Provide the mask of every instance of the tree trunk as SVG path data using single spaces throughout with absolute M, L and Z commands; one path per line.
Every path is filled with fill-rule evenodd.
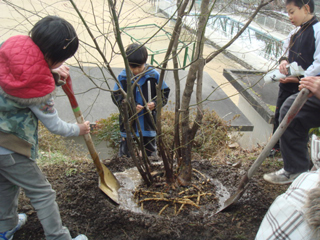
M 160 148 L 160 154 L 162 158 L 164 165 L 166 173 L 166 177 L 167 183 L 173 183 L 175 179 L 173 173 L 173 161 L 172 154 L 170 158 L 170 155 L 168 149 L 163 143 L 162 139 L 161 128 L 161 105 L 162 103 L 161 94 L 159 95 L 161 87 L 163 82 L 165 70 L 170 56 L 174 51 L 174 50 L 178 44 L 180 34 L 182 25 L 182 19 L 185 14 L 185 10 L 190 0 L 184 0 L 177 3 L 178 12 L 178 16 L 169 44 L 165 57 L 163 67 L 160 76 L 159 83 L 157 91 L 157 98 L 157 128 L 158 144 Z M 180 101 L 180 93 L 178 98 Z M 176 101 L 177 99 L 177 93 L 176 95 Z M 178 73 L 175 73 L 175 77 L 176 75 Z M 177 138 L 175 135 L 175 139 Z
M 184 92 L 182 97 L 181 106 L 181 114 L 182 122 L 181 126 L 182 130 L 182 157 L 181 164 L 179 170 L 178 181 L 181 185 L 186 186 L 190 184 L 192 175 L 191 156 L 192 145 L 198 126 L 194 126 L 193 131 L 190 127 L 190 110 L 189 108 L 194 86 L 196 80 L 198 81 L 197 94 L 198 113 L 196 118 L 201 122 L 202 116 L 202 97 L 201 99 L 202 91 L 202 79 L 204 62 L 203 57 L 204 36 L 207 23 L 211 10 L 214 4 L 210 8 L 209 0 L 203 0 L 201 4 L 201 12 L 200 12 L 198 28 L 196 39 L 197 42 L 196 47 L 196 56 L 198 56 L 197 60 L 191 64 L 187 78 Z

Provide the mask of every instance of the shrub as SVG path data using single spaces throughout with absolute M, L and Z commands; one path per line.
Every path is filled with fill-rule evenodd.
M 107 142 L 107 146 L 116 151 L 118 150 L 120 141 L 120 134 L 119 117 L 119 113 L 112 113 L 109 117 L 105 119 L 101 119 L 97 121 L 93 130 L 92 133 L 96 137 L 95 141 L 98 143 L 105 141 Z
M 316 128 L 314 128 L 310 129 L 309 133 L 311 134 L 315 134 L 316 136 L 320 137 L 320 127 Z
M 203 118 L 202 123 L 198 132 L 197 132 L 193 146 L 193 149 L 198 153 L 204 158 L 209 158 L 216 154 L 220 149 L 226 148 L 229 140 L 229 136 L 228 132 L 230 129 L 230 124 L 229 124 L 218 116 L 215 111 L 205 110 Z
M 204 110 L 203 120 L 197 133 L 193 143 L 192 150 L 193 154 L 198 154 L 204 158 L 209 158 L 213 156 L 222 149 L 227 147 L 227 144 L 230 139 L 229 134 L 232 130 L 229 123 L 225 121 L 218 116 L 215 111 Z M 173 150 L 172 148 L 174 140 L 173 138 L 174 128 L 174 112 L 165 110 L 162 115 L 162 130 L 164 143 Z M 191 120 L 194 120 L 196 113 L 194 112 L 190 114 Z

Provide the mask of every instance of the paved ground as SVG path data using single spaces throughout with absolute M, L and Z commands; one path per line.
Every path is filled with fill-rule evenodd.
M 95 88 L 95 84 L 100 86 L 103 89 L 108 89 L 106 82 L 103 81 L 103 76 L 98 68 L 86 68 L 86 71 L 90 73 L 90 76 L 94 77 L 94 83 L 90 81 L 77 69 L 72 69 L 71 76 L 73 81 L 74 89 L 80 107 L 86 120 L 93 122 L 102 118 L 107 118 L 112 113 L 118 112 L 116 105 L 112 102 L 110 92 Z M 204 73 L 204 78 L 203 99 L 209 99 L 204 102 L 204 108 L 216 111 L 219 116 L 228 121 L 231 121 L 233 127 L 242 127 L 242 131 L 252 131 L 253 127 L 249 120 L 245 116 L 230 99 L 223 90 L 219 88 L 217 83 L 210 77 L 208 73 Z M 74 116 L 69 104 L 65 103 L 69 101 L 59 88 L 58 96 L 55 101 L 57 107 L 61 118 L 67 121 L 74 121 Z M 169 97 L 168 110 L 174 110 L 174 96 L 175 92 L 172 72 L 168 72 L 165 77 L 165 80 L 171 90 Z M 104 74 L 109 83 L 112 89 L 115 83 L 106 70 Z M 187 71 L 180 71 L 181 82 L 184 86 Z M 119 74 L 122 68 L 113 68 L 115 75 Z M 191 104 L 196 104 L 195 97 L 192 97 Z M 240 115 L 240 118 L 233 119 L 235 115 Z M 93 90 L 86 91 L 91 88 Z

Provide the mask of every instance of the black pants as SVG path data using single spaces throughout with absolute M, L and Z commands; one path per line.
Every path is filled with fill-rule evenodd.
M 157 154 L 157 150 L 156 141 L 155 137 L 143 137 L 143 143 L 145 147 L 147 155 L 148 156 L 154 156 Z M 125 156 L 130 157 L 130 155 L 128 149 L 127 142 L 126 138 L 122 138 L 120 143 L 119 156 Z
M 280 139 L 281 152 L 283 159 L 284 165 L 284 169 L 292 173 L 298 173 L 308 171 L 310 166 L 310 162 L 308 150 L 309 132 L 311 128 L 320 127 L 320 100 L 314 96 L 309 98 L 299 112 L 292 121 Z M 280 111 L 280 120 L 282 120 L 292 104 L 298 94 L 298 92 L 288 98 L 284 103 Z
M 289 97 L 294 94 L 294 93 L 286 91 L 280 88 L 279 89 L 278 98 L 277 100 L 275 114 L 273 129 L 273 134 L 276 131 L 279 125 L 280 110 L 283 104 L 286 100 Z M 279 140 L 274 146 L 273 148 L 276 149 L 280 149 L 280 147 Z

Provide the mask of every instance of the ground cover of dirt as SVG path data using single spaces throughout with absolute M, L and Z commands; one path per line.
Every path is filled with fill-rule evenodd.
M 68 164 L 50 165 L 43 167 L 43 171 L 57 193 L 57 199 L 64 225 L 68 227 L 73 237 L 80 233 L 86 234 L 90 240 L 123 239 L 248 239 L 254 239 L 262 219 L 268 208 L 275 198 L 289 186 L 277 186 L 266 183 L 262 178 L 263 173 L 279 169 L 280 164 L 274 159 L 267 159 L 250 182 L 250 185 L 240 200 L 232 208 L 227 211 L 215 214 L 218 208 L 217 201 L 209 201 L 198 209 L 190 207 L 188 210 L 180 212 L 177 216 L 164 214 L 160 216 L 156 213 L 136 213 L 121 209 L 110 202 L 106 196 L 98 188 L 98 176 L 92 161 L 81 161 L 72 165 Z M 212 164 L 209 160 L 196 160 L 192 163 L 194 168 L 212 178 L 217 179 L 231 192 L 237 189 L 239 181 L 259 152 L 251 154 L 251 160 L 243 161 L 240 167 L 233 166 L 234 162 L 239 160 L 234 156 Z M 45 239 L 41 225 L 29 201 L 22 192 L 20 197 L 19 210 L 28 214 L 28 222 L 22 229 L 15 234 L 14 240 L 38 240 Z M 123 171 L 129 167 L 133 167 L 133 163 L 129 160 L 116 158 L 106 164 L 109 169 L 113 172 Z

